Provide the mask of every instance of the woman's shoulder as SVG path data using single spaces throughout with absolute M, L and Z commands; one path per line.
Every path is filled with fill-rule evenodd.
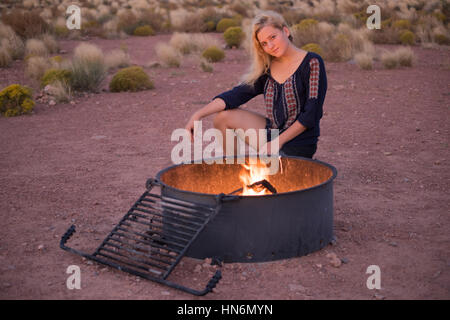
M 310 65 L 308 64 L 312 62 L 311 61 L 315 62 L 316 61 L 320 63 L 323 63 L 323 58 L 318 54 L 314 52 L 310 51 L 308 51 L 304 59 L 306 63 L 304 64 L 306 65 Z

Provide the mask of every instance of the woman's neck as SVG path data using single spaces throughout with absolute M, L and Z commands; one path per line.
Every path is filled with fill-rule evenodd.
M 298 60 L 299 57 L 305 55 L 306 53 L 305 51 L 296 47 L 291 43 L 283 56 L 274 59 L 277 63 L 286 64 L 293 62 L 294 60 Z

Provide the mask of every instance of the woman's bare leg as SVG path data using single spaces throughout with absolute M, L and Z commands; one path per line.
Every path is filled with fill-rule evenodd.
M 215 128 L 221 131 L 223 139 L 223 148 L 224 154 L 228 155 L 234 144 L 234 155 L 237 155 L 237 141 L 234 134 L 232 140 L 227 138 L 226 133 L 227 129 L 241 129 L 245 132 L 249 129 L 255 129 L 257 138 L 256 145 L 250 141 L 248 136 L 245 137 L 245 142 L 249 144 L 258 151 L 258 147 L 261 143 L 265 143 L 266 141 L 259 142 L 259 129 L 265 129 L 266 123 L 266 118 L 257 113 L 250 111 L 239 109 L 233 109 L 231 110 L 221 111 L 214 117 L 213 123 Z M 266 139 L 266 135 L 264 135 L 264 139 Z

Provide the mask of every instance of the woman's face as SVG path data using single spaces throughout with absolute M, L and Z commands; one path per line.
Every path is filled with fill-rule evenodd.
M 283 30 L 270 26 L 266 26 L 261 28 L 257 35 L 257 38 L 261 46 L 266 53 L 274 57 L 278 58 L 284 55 L 288 48 L 290 43 L 289 36 L 289 32 L 287 28 L 283 26 Z

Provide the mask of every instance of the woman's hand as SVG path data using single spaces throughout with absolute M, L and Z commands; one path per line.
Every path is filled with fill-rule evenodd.
M 201 119 L 201 117 L 196 114 L 198 113 L 194 113 L 189 120 L 185 127 L 185 129 L 189 132 L 191 137 L 191 141 L 193 142 L 194 138 L 194 122 L 196 121 L 200 121 Z

